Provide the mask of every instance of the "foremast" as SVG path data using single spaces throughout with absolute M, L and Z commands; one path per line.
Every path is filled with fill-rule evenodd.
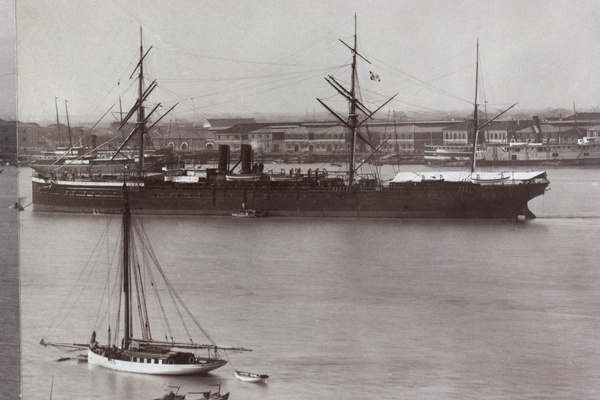
M 397 94 L 390 98 L 374 111 L 372 112 L 357 98 L 356 89 L 358 83 L 357 64 L 357 57 L 361 58 L 367 63 L 372 64 L 357 51 L 357 18 L 355 13 L 354 24 L 354 35 L 353 46 L 348 45 L 340 39 L 339 40 L 352 51 L 351 79 L 350 90 L 347 89 L 334 78 L 330 75 L 325 79 L 338 93 L 347 99 L 349 108 L 348 116 L 344 118 L 324 103 L 321 99 L 317 99 L 329 112 L 349 130 L 350 134 L 350 153 L 348 171 L 348 185 L 352 188 L 356 171 L 355 162 L 355 148 L 358 137 L 375 150 L 378 150 L 358 133 L 358 128 L 388 103 L 395 98 Z M 366 115 L 365 119 L 359 120 L 359 111 Z
M 176 107 L 178 103 L 174 105 L 148 127 L 148 122 L 150 118 L 154 113 L 162 104 L 158 103 L 147 115 L 145 109 L 145 102 L 150 95 L 158 85 L 155 79 L 145 90 L 144 79 L 144 60 L 152 48 L 152 45 L 144 53 L 142 28 L 140 25 L 140 59 L 130 77 L 130 79 L 135 75 L 136 71 L 139 71 L 137 78 L 138 80 L 138 97 L 134 105 L 125 117 L 121 120 L 121 124 L 117 131 L 119 131 L 124 127 L 134 115 L 137 115 L 135 127 L 117 150 L 111 159 L 112 161 L 116 156 L 135 135 L 138 134 L 138 155 L 139 161 L 136 173 L 140 180 L 143 176 L 144 170 L 145 136 L 147 132 L 162 120 L 171 111 Z

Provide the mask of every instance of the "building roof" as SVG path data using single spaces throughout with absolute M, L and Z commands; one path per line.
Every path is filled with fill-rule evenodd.
M 207 119 L 207 123 L 203 126 L 213 128 L 228 128 L 240 124 L 247 124 L 256 123 L 256 120 L 253 118 L 229 118 L 227 119 Z
M 581 120 L 600 120 L 600 112 L 576 112 L 575 114 L 565 118 L 563 119 L 570 120 L 576 120 L 574 119 Z
M 541 133 L 544 135 L 560 134 L 562 136 L 567 136 L 571 135 L 575 136 L 580 135 L 585 135 L 586 129 L 579 127 L 575 127 L 560 125 L 556 126 L 548 123 L 541 123 Z M 522 134 L 526 134 L 535 133 L 532 126 L 528 128 L 525 128 L 518 131 L 515 133 Z
M 527 129 L 534 125 L 532 120 L 494 120 L 487 125 L 482 129 L 493 130 L 501 130 L 505 131 L 512 132 L 518 131 L 522 129 Z M 473 132 L 473 120 L 465 120 L 448 126 L 442 129 L 442 131 L 464 131 Z M 488 121 L 483 119 L 478 121 L 480 127 Z

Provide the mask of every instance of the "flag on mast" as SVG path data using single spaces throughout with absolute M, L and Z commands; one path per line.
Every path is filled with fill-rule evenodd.
M 379 75 L 376 74 L 371 71 L 369 71 L 370 77 L 371 80 L 375 81 L 380 82 L 380 78 Z

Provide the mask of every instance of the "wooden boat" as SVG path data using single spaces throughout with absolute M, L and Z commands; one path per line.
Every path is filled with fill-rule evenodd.
M 259 374 L 235 370 L 235 375 L 237 379 L 246 382 L 264 382 L 270 376 L 263 374 Z
M 261 180 L 262 179 L 262 175 L 256 174 L 227 174 L 225 179 L 229 182 L 256 182 Z
M 220 394 L 220 388 L 221 384 L 219 382 L 219 390 L 215 393 L 211 393 L 211 391 L 197 392 L 189 392 L 185 394 L 179 394 L 180 386 L 168 386 L 167 388 L 168 392 L 162 397 L 153 400 L 192 400 L 196 399 L 217 400 L 227 400 L 229 397 L 229 392 L 224 394 Z M 192 399 L 191 395 L 195 395 Z M 174 391 L 171 389 L 177 389 Z M 201 395 L 201 397 L 197 396 Z
M 183 394 L 179 394 L 179 392 L 180 386 L 168 386 L 166 390 L 170 391 L 163 396 L 159 398 L 158 398 L 154 400 L 185 400 L 187 395 Z M 177 389 L 174 391 L 169 389 Z
M 115 299 L 108 301 L 111 306 L 110 310 L 104 310 L 108 316 L 108 340 L 106 344 L 97 343 L 95 328 L 88 344 L 55 343 L 42 339 L 40 344 L 70 350 L 76 349 L 87 350 L 87 363 L 118 371 L 146 374 L 167 375 L 190 375 L 203 374 L 223 366 L 228 362 L 220 356 L 220 351 L 252 351 L 244 348 L 218 346 L 194 316 L 170 283 L 156 258 L 141 224 L 134 220 L 130 212 L 127 187 L 123 185 L 124 202 L 120 240 L 122 255 L 118 268 L 109 265 L 109 270 L 114 271 L 113 281 L 118 287 L 109 292 L 115 294 Z M 151 330 L 153 319 L 155 324 L 160 320 L 163 328 L 168 325 L 171 341 L 158 341 L 153 339 Z M 188 335 L 187 341 L 175 339 L 175 332 L 171 331 L 172 323 L 167 320 L 174 316 L 179 316 L 182 328 Z M 150 309 L 147 305 L 146 296 L 156 295 L 157 304 L 161 305 L 157 311 L 161 315 L 152 318 Z M 210 343 L 206 344 L 195 343 L 189 326 L 192 322 Z M 172 301 L 171 305 L 159 295 L 161 291 Z M 134 314 L 139 318 L 139 324 L 134 324 Z M 152 289 L 145 289 L 148 279 Z M 134 333 L 134 325 L 141 331 Z M 202 351 L 206 351 L 205 355 L 197 354 Z
M 488 184 L 497 183 L 509 180 L 511 174 L 506 174 L 503 172 L 499 173 L 478 173 L 472 174 L 471 179 L 472 183 Z

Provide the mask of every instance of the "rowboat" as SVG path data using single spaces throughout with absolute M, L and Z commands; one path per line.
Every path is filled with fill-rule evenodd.
M 259 374 L 235 370 L 235 374 L 236 378 L 242 381 L 247 382 L 253 382 L 255 383 L 260 382 L 264 382 L 270 376 L 263 374 Z

